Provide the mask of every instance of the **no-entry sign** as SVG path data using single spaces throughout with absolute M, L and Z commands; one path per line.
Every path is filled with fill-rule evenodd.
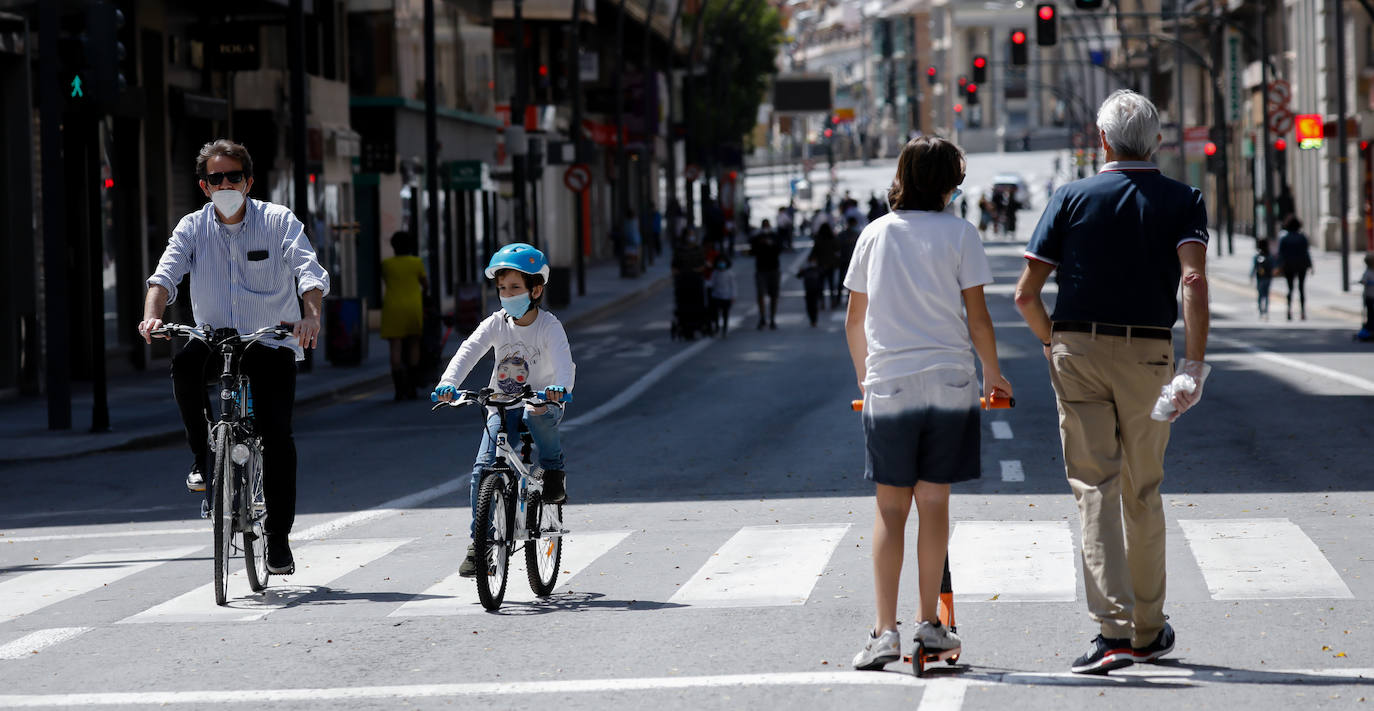
M 569 166 L 564 173 L 563 180 L 566 187 L 573 192 L 581 192 L 589 187 L 592 178 L 590 169 L 586 164 L 578 163 Z

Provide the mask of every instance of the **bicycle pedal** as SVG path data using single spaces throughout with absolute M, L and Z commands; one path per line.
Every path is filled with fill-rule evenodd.
M 200 517 L 203 519 L 209 519 L 211 516 L 211 509 L 209 503 L 203 500 L 201 502 Z

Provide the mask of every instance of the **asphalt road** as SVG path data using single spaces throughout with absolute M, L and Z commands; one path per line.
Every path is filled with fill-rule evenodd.
M 819 328 L 806 325 L 799 280 L 786 278 L 778 331 L 753 329 L 751 259 L 739 260 L 740 321 L 727 340 L 669 341 L 669 292 L 570 333 L 580 377 L 566 435 L 571 503 L 563 575 L 554 597 L 533 601 L 519 566 L 512 571 L 508 603 L 497 613 L 482 613 L 470 581 L 451 580 L 467 541 L 466 475 L 478 442 L 476 416 L 392 401 L 382 389 L 299 414 L 299 514 L 294 541 L 299 572 L 256 597 L 239 581 L 228 610 L 212 603 L 209 531 L 181 483 L 189 457 L 181 448 L 123 452 L 0 469 L 0 706 L 217 708 L 272 702 L 283 708 L 741 708 L 745 707 L 991 709 L 1355 706 L 1374 694 L 1373 468 L 1368 461 L 1374 418 L 1374 361 L 1350 343 L 1346 326 L 1316 319 L 1294 326 L 1234 320 L 1217 311 L 1209 359 L 1214 365 L 1201 406 L 1175 425 L 1166 468 L 1170 592 L 1166 610 L 1180 638 L 1171 661 L 1096 678 L 1072 677 L 1066 669 L 1096 632 L 1083 603 L 1077 514 L 1063 477 L 1053 399 L 1039 346 L 1021 325 L 1009 298 L 1022 247 L 1010 242 L 987 245 L 998 284 L 988 290 L 1004 368 L 1016 389 L 1018 408 L 985 416 L 981 479 L 954 489 L 952 561 L 964 654 L 960 666 L 919 681 L 897 662 L 885 673 L 858 673 L 847 666 L 871 621 L 871 490 L 862 479 L 862 433 L 848 402 L 856 394 L 838 310 L 823 312 Z M 1007 156 L 973 156 L 969 178 L 1008 168 Z M 843 172 L 859 194 L 884 171 L 876 167 Z M 1214 288 L 1214 302 L 1239 314 L 1249 296 Z M 1021 171 L 1048 173 L 1047 157 L 1027 153 Z M 904 580 L 902 618 L 913 619 L 913 579 Z

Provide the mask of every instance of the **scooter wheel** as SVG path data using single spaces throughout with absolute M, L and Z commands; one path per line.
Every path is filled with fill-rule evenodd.
M 924 646 L 918 644 L 917 648 L 912 656 L 913 674 L 918 677 L 923 677 L 925 669 L 926 653 Z
M 956 666 L 959 659 L 959 655 L 955 655 L 945 660 L 947 665 L 952 666 Z

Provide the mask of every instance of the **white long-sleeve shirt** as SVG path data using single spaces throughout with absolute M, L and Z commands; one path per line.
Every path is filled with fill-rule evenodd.
M 575 368 L 565 330 L 560 322 L 552 313 L 540 310 L 533 324 L 521 326 L 499 309 L 486 318 L 461 345 L 447 367 L 440 384 L 458 388 L 488 350 L 495 350 L 495 366 L 488 386 L 499 392 L 515 395 L 527 383 L 536 394 L 551 386 L 561 386 L 570 394 L 574 388 Z

